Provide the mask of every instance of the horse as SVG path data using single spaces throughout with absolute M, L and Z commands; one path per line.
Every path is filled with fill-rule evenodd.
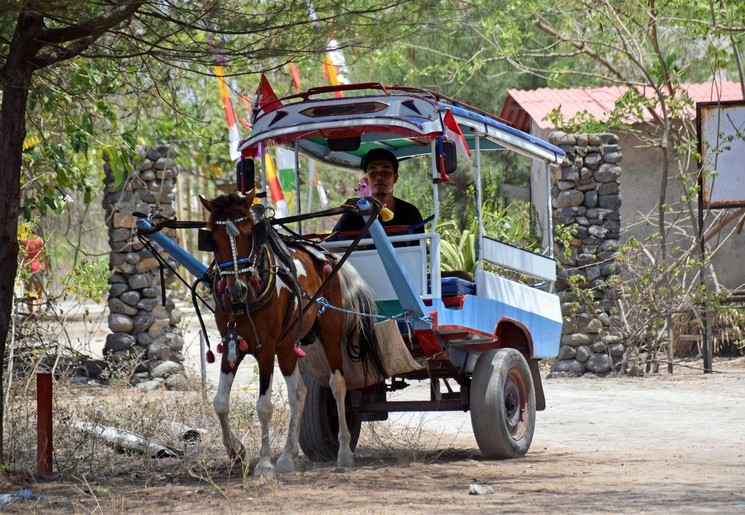
M 336 403 L 339 425 L 337 467 L 352 467 L 354 462 L 345 414 L 345 398 L 347 390 L 343 367 L 343 351 L 360 356 L 384 375 L 371 318 L 361 314 L 375 311 L 371 289 L 351 266 L 346 264 L 334 271 L 334 257 L 288 241 L 273 228 L 261 205 L 253 205 L 254 189 L 245 194 L 220 195 L 211 200 L 199 197 L 209 216 L 205 229 L 210 232 L 214 257 L 212 291 L 215 308 L 215 321 L 222 338 L 217 350 L 222 353 L 219 384 L 212 404 L 220 423 L 224 445 L 230 459 L 245 462 L 245 446 L 231 431 L 229 420 L 229 396 L 237 369 L 246 355 L 251 354 L 257 360 L 259 373 L 259 393 L 256 410 L 261 429 L 259 460 L 254 471 L 255 476 L 279 475 L 293 471 L 299 451 L 299 431 L 307 390 L 297 364 L 303 355 L 302 345 L 322 346 L 328 365 L 328 382 Z M 286 442 L 274 469 L 268 433 L 273 409 L 271 394 L 275 355 L 287 387 L 290 415 Z M 323 310 L 313 299 L 321 294 L 325 300 Z M 324 309 L 329 306 L 343 309 Z

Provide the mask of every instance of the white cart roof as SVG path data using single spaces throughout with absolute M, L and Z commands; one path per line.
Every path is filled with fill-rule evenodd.
M 475 149 L 477 136 L 481 150 L 512 150 L 533 159 L 551 163 L 559 163 L 565 154 L 563 150 L 540 139 L 516 129 L 497 117 L 428 90 L 395 86 L 385 86 L 375 83 L 364 83 L 351 85 L 316 88 L 271 102 L 254 110 L 253 129 L 251 136 L 241 141 L 239 147 L 244 157 L 254 157 L 259 154 L 259 146 L 273 143 L 292 148 L 297 143 L 300 152 L 320 161 L 344 168 L 359 169 L 362 157 L 372 148 L 383 148 L 392 152 L 399 160 L 431 153 L 431 142 L 440 137 L 448 138 L 444 121 L 448 111 L 452 114 L 470 149 Z M 331 150 L 342 145 L 345 139 L 360 136 L 360 146 L 351 150 Z M 340 98 L 327 96 L 339 92 L 345 95 Z

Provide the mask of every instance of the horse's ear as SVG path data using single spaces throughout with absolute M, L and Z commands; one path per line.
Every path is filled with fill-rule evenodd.
M 211 213 L 212 211 L 211 201 L 207 199 L 201 195 L 199 195 L 199 198 L 202 204 L 207 211 Z
M 248 191 L 244 194 L 245 202 L 246 207 L 249 209 L 253 206 L 255 195 L 255 188 L 252 188 L 252 189 Z

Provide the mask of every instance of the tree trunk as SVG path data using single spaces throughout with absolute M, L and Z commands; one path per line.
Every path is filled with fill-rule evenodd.
M 19 18 L 6 61 L 0 70 L 0 85 L 2 89 L 2 99 L 0 107 L 0 179 L 0 220 L 6 220 L 7 224 L 0 224 L 0 318 L 0 359 L 2 363 L 0 370 L 0 406 L 0 464 L 4 464 L 3 434 L 4 402 L 4 378 L 6 342 L 8 335 L 17 269 L 18 244 L 17 237 L 18 214 L 20 207 L 20 185 L 23 144 L 26 132 L 25 127 L 26 106 L 33 70 L 31 60 L 39 48 L 36 39 L 42 25 L 41 19 L 32 15 L 22 14 Z
M 3 265 L 0 269 L 0 355 L 2 362 L 0 369 L 0 387 L 3 391 L 0 395 L 0 463 L 4 463 L 4 457 L 2 440 L 3 430 L 2 416 L 4 412 L 4 377 L 6 342 L 9 328 L 14 292 L 14 286 L 17 269 L 18 243 L 17 238 L 17 228 L 20 192 L 20 178 L 22 147 L 25 135 L 25 108 L 29 89 L 21 87 L 3 87 L 2 105 L 0 109 L 0 180 L 0 219 L 9 221 L 5 224 L 0 224 L 0 261 Z

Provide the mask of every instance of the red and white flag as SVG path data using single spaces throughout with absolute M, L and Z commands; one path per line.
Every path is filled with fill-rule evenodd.
M 467 142 L 460 128 L 451 111 L 447 110 L 443 120 L 447 140 L 453 141 L 455 143 L 457 152 L 465 156 L 470 159 L 471 155 Z
M 282 107 L 282 105 L 266 77 L 262 74 L 256 93 L 256 97 L 254 103 L 254 108 L 255 110 L 259 109 L 265 112 L 269 112 Z

